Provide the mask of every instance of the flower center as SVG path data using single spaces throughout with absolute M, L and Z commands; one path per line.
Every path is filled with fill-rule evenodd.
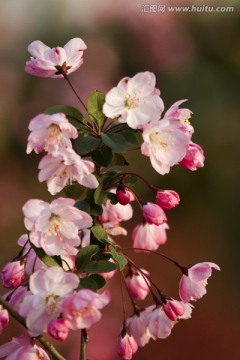
M 184 116 L 186 117 L 182 117 L 180 120 L 180 122 L 186 125 L 191 125 L 189 119 L 192 117 L 190 116 Z
M 47 314 L 52 316 L 53 318 L 58 317 L 59 313 L 60 315 L 61 308 L 60 304 L 58 300 L 59 297 L 56 295 L 53 294 L 46 296 L 45 300 L 46 302 L 46 310 Z
M 49 220 L 50 224 L 49 223 L 48 234 L 50 236 L 59 234 L 58 233 L 61 225 L 60 220 L 60 216 L 56 214 L 52 213 Z
M 138 99 L 136 95 L 131 95 L 133 96 L 128 95 L 125 99 L 124 106 L 128 108 L 129 109 L 137 108 L 139 105 L 139 97 Z
M 170 145 L 174 145 L 174 138 L 168 133 L 159 134 L 159 132 L 158 131 L 154 131 L 150 134 L 149 138 L 152 143 L 157 149 L 158 150 L 162 150 L 166 152 L 168 148 Z

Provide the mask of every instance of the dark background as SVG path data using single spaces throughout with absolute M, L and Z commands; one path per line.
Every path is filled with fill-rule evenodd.
M 170 1 L 170 5 L 185 6 L 197 5 L 234 6 L 234 13 L 141 13 L 142 4 L 162 4 L 157 1 L 111 1 L 43 0 L 39 1 L 21 0 L 7 0 L 0 3 L 0 86 L 1 90 L 0 107 L 1 126 L 0 137 L 0 205 L 1 267 L 16 254 L 16 240 L 24 231 L 21 207 L 30 197 L 51 200 L 45 184 L 39 184 L 37 180 L 39 156 L 25 154 L 29 120 L 50 105 L 62 103 L 78 106 L 76 99 L 64 81 L 31 77 L 24 72 L 24 64 L 28 58 L 27 45 L 38 38 L 51 47 L 62 46 L 72 37 L 81 37 L 89 47 L 84 54 L 84 65 L 70 77 L 85 101 L 93 88 L 106 92 L 124 76 L 132 76 L 139 71 L 153 71 L 157 77 L 157 85 L 160 89 L 166 108 L 179 99 L 190 99 L 187 106 L 194 112 L 192 123 L 195 128 L 193 140 L 204 148 L 206 158 L 205 167 L 194 173 L 175 166 L 169 174 L 162 177 L 151 168 L 149 159 L 133 152 L 129 158 L 131 169 L 146 177 L 158 187 L 178 190 L 181 198 L 181 205 L 168 214 L 170 228 L 167 244 L 160 249 L 185 264 L 206 261 L 216 262 L 222 268 L 209 281 L 208 294 L 196 303 L 191 320 L 181 322 L 174 328 L 171 336 L 165 340 L 152 341 L 135 355 L 135 359 L 208 360 L 239 359 L 237 336 L 239 328 L 239 160 L 239 129 L 240 28 L 239 7 L 236 1 Z M 116 353 L 116 338 L 120 329 L 122 316 L 119 277 L 109 283 L 113 301 L 104 311 L 103 321 L 90 330 L 89 360 L 118 360 Z M 150 271 L 154 280 L 170 295 L 177 296 L 179 273 L 175 268 L 154 255 L 133 255 L 136 262 Z M 74 331 L 68 341 L 60 347 L 68 360 L 78 359 L 79 347 L 78 343 L 79 333 Z M 1 344 L 20 333 L 20 328 L 12 319 L 10 324 L 1 336 Z M 133 221 L 128 225 L 129 237 L 118 240 L 123 244 L 131 245 L 131 228 L 142 219 L 137 211 Z M 149 199 L 150 194 L 144 186 L 137 189 L 143 198 Z M 144 304 L 151 304 L 150 296 Z

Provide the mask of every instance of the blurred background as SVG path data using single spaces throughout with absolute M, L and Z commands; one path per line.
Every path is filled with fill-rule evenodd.
M 29 120 L 46 108 L 55 104 L 79 105 L 64 80 L 45 79 L 33 77 L 24 72 L 24 63 L 29 58 L 26 46 L 37 38 L 51 47 L 62 46 L 72 37 L 81 37 L 89 47 L 84 54 L 84 65 L 70 77 L 85 101 L 93 88 L 106 92 L 124 76 L 132 76 L 141 71 L 153 71 L 157 77 L 157 82 L 167 109 L 173 102 L 182 99 L 189 99 L 187 105 L 194 113 L 191 121 L 196 130 L 192 140 L 204 147 L 206 159 L 205 167 L 193 173 L 176 166 L 168 175 L 161 177 L 151 168 L 149 160 L 134 152 L 128 157 L 130 169 L 140 173 L 161 188 L 174 189 L 181 195 L 181 205 L 168 213 L 169 224 L 168 241 L 160 250 L 172 256 L 184 264 L 211 261 L 220 265 L 222 272 L 215 272 L 209 283 L 207 295 L 196 303 L 191 320 L 180 322 L 166 340 L 151 341 L 146 347 L 139 350 L 134 359 L 209 360 L 240 359 L 239 339 L 239 249 L 239 197 L 240 193 L 239 148 L 240 142 L 239 103 L 240 63 L 240 7 L 236 1 L 186 0 L 177 1 L 119 0 L 112 1 L 44 0 L 39 1 L 23 0 L 2 0 L 0 6 L 0 86 L 1 90 L 0 107 L 1 126 L 0 137 L 0 197 L 1 267 L 15 256 L 17 251 L 16 240 L 24 232 L 22 206 L 30 198 L 51 200 L 45 184 L 39 184 L 37 178 L 39 157 L 32 154 L 27 156 L 25 152 Z M 119 277 L 111 280 L 109 287 L 112 294 L 112 302 L 103 312 L 104 316 L 101 322 L 90 330 L 89 360 L 117 360 L 116 339 L 121 326 L 122 314 Z M 178 271 L 163 260 L 153 255 L 134 254 L 133 259 L 151 272 L 154 281 L 169 295 L 177 296 L 179 276 Z M 216 13 L 175 13 L 171 12 L 157 13 L 141 12 L 142 5 L 163 4 L 167 5 L 186 6 L 234 6 L 234 12 Z M 68 360 L 79 359 L 79 334 L 74 332 L 66 343 L 58 345 Z M 1 344 L 20 333 L 20 328 L 12 318 L 10 324 L 1 336 Z M 142 219 L 137 209 L 134 219 L 128 226 L 129 237 L 118 239 L 121 244 L 130 245 L 132 227 Z M 137 186 L 142 197 L 147 200 L 152 196 L 145 187 Z M 151 302 L 150 296 L 143 304 L 148 306 Z M 130 316 L 131 308 L 128 303 L 127 308 Z

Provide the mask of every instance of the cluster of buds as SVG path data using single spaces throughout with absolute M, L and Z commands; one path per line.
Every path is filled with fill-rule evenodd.
M 123 323 L 118 340 L 118 354 L 125 359 L 131 359 L 139 347 L 146 345 L 150 339 L 165 338 L 169 336 L 173 327 L 179 319 L 190 319 L 193 306 L 191 302 L 201 298 L 206 292 L 207 279 L 211 276 L 212 268 L 220 270 L 217 264 L 207 262 L 185 266 L 156 250 L 168 240 L 166 232 L 168 228 L 166 212 L 179 204 L 181 197 L 173 190 L 164 190 L 157 188 L 141 175 L 122 170 L 128 165 L 124 155 L 127 151 L 140 149 L 142 155 L 149 157 L 153 168 L 161 175 L 167 174 L 175 164 L 194 171 L 203 166 L 204 158 L 202 147 L 192 142 L 193 128 L 189 121 L 192 111 L 179 106 L 187 100 L 178 101 L 164 113 L 164 104 L 156 85 L 155 75 L 149 71 L 138 73 L 133 78 L 125 77 L 105 95 L 94 90 L 85 105 L 67 76 L 83 64 L 83 52 L 87 47 L 82 39 L 76 38 L 71 40 L 63 47 L 49 48 L 40 41 L 35 41 L 27 48 L 32 56 L 24 68 L 30 75 L 65 79 L 81 103 L 81 110 L 65 105 L 51 107 L 31 120 L 29 126 L 30 134 L 28 138 L 27 153 L 45 153 L 39 164 L 39 182 L 46 181 L 48 190 L 52 196 L 62 192 L 60 197 L 54 199 L 51 203 L 38 199 L 29 199 L 22 208 L 26 233 L 20 236 L 18 243 L 22 248 L 18 255 L 1 270 L 2 285 L 9 290 L 0 300 L 0 333 L 9 322 L 9 313 L 26 327 L 28 333 L 0 346 L 0 356 L 10 360 L 25 359 L 48 359 L 52 356 L 57 359 L 64 359 L 53 346 L 47 346 L 42 334 L 46 333 L 56 340 L 65 341 L 70 331 L 80 330 L 84 333 L 101 319 L 101 311 L 110 301 L 110 292 L 104 288 L 117 271 L 121 274 L 122 281 Z M 179 286 L 179 300 L 166 295 L 152 279 L 149 272 L 130 259 L 129 254 L 131 250 L 138 252 L 150 252 L 169 260 L 182 274 Z M 126 237 L 128 233 L 122 222 L 130 220 L 134 214 L 132 203 L 136 202 L 142 212 L 142 220 L 132 231 L 133 247 L 123 248 L 117 238 L 120 234 Z M 142 181 L 155 195 L 155 203 L 144 201 L 134 189 L 135 181 Z M 133 315 L 127 318 L 125 312 L 123 283 L 133 307 Z M 137 304 L 148 296 L 152 296 L 153 304 L 145 309 Z M 85 351 L 80 358 L 87 360 Z

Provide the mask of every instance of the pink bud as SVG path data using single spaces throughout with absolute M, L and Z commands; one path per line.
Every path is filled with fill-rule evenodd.
M 0 333 L 1 335 L 2 331 L 7 325 L 9 321 L 9 315 L 7 310 L 5 309 L 0 305 Z
M 183 303 L 179 301 L 175 300 L 168 300 L 166 304 L 163 305 L 163 310 L 170 320 L 175 321 L 179 318 L 178 317 L 183 315 L 185 311 L 185 308 Z
M 133 336 L 129 334 L 125 331 L 125 334 L 120 334 L 120 336 L 118 338 L 118 355 L 122 357 L 127 360 L 133 359 L 132 358 L 132 356 L 137 352 L 138 348 L 138 346 Z
M 118 201 L 121 205 L 125 205 L 129 204 L 129 203 L 131 199 L 131 193 L 127 190 L 124 188 L 120 189 L 118 189 L 116 193 L 116 196 Z
M 184 168 L 188 170 L 195 171 L 199 168 L 203 167 L 205 158 L 203 153 L 203 149 L 199 145 L 192 142 L 190 142 L 188 150 L 186 155 L 181 162 L 178 163 Z
M 137 272 L 133 274 L 129 274 L 125 279 L 128 290 L 133 299 L 137 299 L 144 300 L 148 294 L 150 290 L 150 284 L 147 278 L 149 274 L 146 270 L 142 269 L 141 269 L 146 276 L 145 278 L 142 274 L 143 273 Z
M 156 202 L 160 207 L 164 209 L 169 210 L 174 207 L 178 205 L 180 201 L 180 198 L 176 191 L 170 190 L 165 190 L 163 191 L 158 191 L 157 194 L 156 198 Z
M 14 288 L 18 286 L 25 280 L 25 276 L 24 272 L 25 262 L 23 261 L 14 261 L 9 263 L 3 268 L 3 269 L 0 276 L 4 287 L 9 288 Z
M 147 204 L 143 206 L 143 215 L 147 223 L 148 222 L 150 224 L 160 225 L 167 221 L 167 219 L 165 214 L 161 207 L 155 204 L 151 203 L 147 203 Z
M 51 320 L 48 326 L 48 332 L 54 339 L 62 341 L 65 341 L 68 336 L 69 330 L 70 329 L 66 326 L 65 321 L 64 319 L 54 319 L 52 320 Z

